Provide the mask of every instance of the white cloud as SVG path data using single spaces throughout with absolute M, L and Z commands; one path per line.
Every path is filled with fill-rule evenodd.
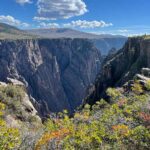
M 98 28 L 111 26 L 114 24 L 110 23 L 106 23 L 103 21 L 92 21 L 80 20 L 74 21 L 67 23 L 63 23 L 59 24 L 54 22 L 53 23 L 47 22 L 48 21 L 44 22 L 45 20 L 42 19 L 44 18 L 40 18 L 40 19 L 35 17 L 34 19 L 39 21 L 39 26 L 37 27 L 46 28 L 57 28 L 61 27 L 70 28 L 76 28 L 89 29 L 87 28 L 92 29 Z M 43 22 L 41 22 L 42 20 Z
M 27 27 L 31 26 L 27 23 L 22 22 L 19 20 L 18 20 L 11 16 L 7 15 L 8 16 L 0 15 L 0 22 L 1 22 L 11 25 L 21 27 Z
M 125 29 L 121 30 L 118 30 L 118 32 L 123 33 L 127 33 L 129 31 Z
M 40 17 L 34 17 L 33 20 L 38 21 L 48 21 L 49 19 L 48 18 Z
M 49 23 L 41 22 L 39 25 L 39 27 L 46 28 L 59 28 L 60 27 L 59 24 L 55 23 Z
M 23 5 L 27 3 L 32 3 L 31 0 L 17 0 L 15 1 L 21 5 Z
M 50 20 L 63 19 L 67 19 L 75 16 L 79 16 L 82 15 L 87 12 L 86 4 L 82 1 L 84 0 L 38 0 L 37 4 L 38 6 L 38 17 L 37 15 L 36 17 L 37 20 L 39 16 L 39 21 L 42 17 L 43 21 L 45 17 L 45 20 Z
M 111 23 L 106 23 L 103 21 L 92 21 L 80 20 L 76 20 L 78 21 L 73 21 L 70 23 L 64 24 L 64 27 L 72 27 L 87 28 L 95 28 L 106 27 L 114 25 Z

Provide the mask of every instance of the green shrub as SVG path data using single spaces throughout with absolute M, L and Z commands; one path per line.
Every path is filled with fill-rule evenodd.
M 112 88 L 108 88 L 107 94 L 112 101 L 109 103 L 102 99 L 95 104 L 91 109 L 91 105 L 85 105 L 84 109 L 76 112 L 73 117 L 69 117 L 66 110 L 61 113 L 56 114 L 54 118 L 49 118 L 44 124 L 41 134 L 34 141 L 36 141 L 35 146 L 33 149 L 38 150 L 59 149 L 57 150 L 100 150 L 98 149 L 107 150 L 127 150 L 132 148 L 134 150 L 148 150 L 150 146 L 150 130 L 149 125 L 150 111 L 149 104 L 150 106 L 149 92 L 143 88 L 139 83 L 139 81 L 135 81 L 132 88 L 127 91 L 122 91 L 121 93 L 118 89 Z M 12 99 L 14 101 L 21 96 L 16 96 L 14 89 L 10 88 L 11 89 L 1 89 L 0 91 L 4 91 L 1 97 L 9 103 Z M 11 146 L 14 148 L 19 145 L 19 139 L 15 138 L 20 136 L 17 130 L 12 133 L 12 129 L 11 132 L 9 135 L 13 138 Z M 16 114 L 24 116 L 24 112 L 20 109 L 17 109 Z M 2 117 L 0 117 L 0 124 L 6 128 L 5 122 Z M 31 116 L 27 118 L 29 122 L 33 122 L 37 119 Z M 15 108 L 18 108 L 19 104 L 15 103 Z M 1 145 L 3 145 L 3 139 L 1 139 Z M 0 105 L 0 109 L 4 107 L 3 105 Z M 37 131 L 32 131 L 33 134 Z M 0 135 L 2 133 L 0 129 Z M 1 116 L 4 114 L 0 113 Z
M 143 92 L 143 88 L 141 84 L 140 85 L 139 81 L 135 81 L 131 89 L 132 89 L 133 92 L 137 94 L 141 94 Z
M 24 95 L 23 89 L 20 87 L 12 85 L 9 85 L 5 87 L 3 91 L 5 93 L 6 93 L 7 96 L 13 98 L 17 98 L 18 100 L 22 100 L 22 99 Z
M 14 128 L 7 127 L 6 123 L 3 119 L 3 114 L 2 112 L 5 108 L 4 104 L 0 103 L 0 150 L 5 150 L 9 149 L 8 150 L 16 148 L 20 145 L 21 141 L 20 140 L 20 134 L 18 129 Z
M 111 97 L 112 100 L 114 100 L 118 98 L 121 94 L 120 91 L 114 88 L 108 88 L 106 92 L 106 94 L 110 97 Z
M 142 122 L 139 118 L 139 114 L 144 114 L 144 118 L 150 115 L 148 110 L 146 114 L 140 112 L 146 111 L 145 105 L 150 102 L 147 95 L 138 82 L 135 82 L 132 91 L 122 92 L 118 90 L 110 87 L 107 91 L 108 96 L 113 100 L 113 103 L 109 104 L 103 99 L 98 102 L 93 106 L 91 111 L 89 105 L 85 105 L 84 110 L 76 112 L 73 118 L 69 118 L 66 113 L 62 114 L 57 118 L 49 120 L 46 124 L 46 132 L 42 136 L 37 142 L 38 147 L 36 147 L 37 150 L 44 149 L 44 146 L 46 146 L 45 149 L 50 149 L 73 150 L 78 150 L 82 149 L 89 150 L 97 150 L 101 149 L 110 150 L 110 149 L 115 150 L 120 150 L 120 149 L 124 150 L 129 149 L 138 150 L 147 150 L 150 146 L 150 130 L 147 125 L 147 123 Z
M 150 90 L 150 80 L 148 80 L 145 85 L 146 88 L 149 92 Z

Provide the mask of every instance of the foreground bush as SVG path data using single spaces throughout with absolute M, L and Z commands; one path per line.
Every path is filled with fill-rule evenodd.
M 40 150 L 131 150 L 149 150 L 150 144 L 150 98 L 149 83 L 146 83 L 145 86 L 141 85 L 138 81 L 134 81 L 136 82 L 128 89 L 118 88 L 108 88 L 106 92 L 109 98 L 107 103 L 103 98 L 95 104 L 92 108 L 92 110 L 90 105 L 85 105 L 83 110 L 77 111 L 71 119 L 66 110 L 62 113 L 56 114 L 51 118 L 44 123 L 44 128 L 43 126 L 35 127 L 30 126 L 19 130 L 15 128 L 11 128 L 7 126 L 4 120 L 4 116 L 3 111 L 5 108 L 4 104 L 0 103 L 0 150 L 7 150 L 11 149 L 20 150 L 33 150 L 31 149 Z M 5 104 L 14 114 L 19 112 L 15 110 L 21 110 L 20 107 L 23 94 L 21 89 L 16 90 L 16 88 L 10 86 L 6 88 L 0 89 L 1 102 L 5 102 Z M 30 118 L 29 121 L 34 120 L 34 118 Z M 21 135 L 20 136 L 19 131 L 21 131 Z
M 3 111 L 5 108 L 4 104 L 0 103 L 0 150 L 8 150 L 16 148 L 19 146 L 21 141 L 20 142 L 20 137 L 19 130 L 15 128 L 13 128 L 7 127 L 6 123 L 3 118 Z
M 87 150 L 100 150 L 98 149 L 107 150 L 127 150 L 132 148 L 132 150 L 148 150 L 150 146 L 150 106 L 149 93 L 144 91 L 142 86 L 136 80 L 135 82 L 129 91 L 119 92 L 124 90 L 110 88 L 106 91 L 110 99 L 111 104 L 106 102 L 105 100 L 102 100 L 95 105 L 94 105 L 92 110 L 90 110 L 90 106 L 86 105 L 82 111 L 76 112 L 73 118 L 69 118 L 66 111 L 64 113 L 60 114 L 54 119 L 50 119 L 45 125 L 45 132 L 42 136 L 37 142 L 35 148 L 37 150 L 49 149 L 80 150 L 80 149 Z

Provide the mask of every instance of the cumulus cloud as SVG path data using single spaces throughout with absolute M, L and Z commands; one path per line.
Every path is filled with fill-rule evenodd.
M 31 0 L 17 0 L 15 1 L 21 5 L 23 5 L 27 3 L 32 3 Z
M 60 27 L 59 24 L 55 23 L 49 23 L 41 22 L 39 25 L 39 27 L 46 28 L 59 28 Z
M 92 21 L 80 20 L 76 20 L 78 21 L 73 21 L 70 23 L 64 24 L 64 27 L 72 27 L 87 28 L 95 28 L 106 27 L 114 25 L 111 23 L 106 23 L 103 21 Z
M 38 6 L 38 17 L 37 15 L 35 19 L 39 20 L 41 20 L 39 19 L 44 20 L 45 17 L 45 20 L 50 20 L 63 19 L 67 19 L 75 16 L 79 16 L 82 15 L 87 12 L 86 4 L 82 1 L 84 0 L 38 0 L 37 4 Z
M 1 22 L 11 25 L 21 27 L 29 27 L 29 24 L 24 22 L 22 22 L 19 20 L 18 20 L 11 16 L 7 15 L 8 16 L 0 15 L 0 22 Z

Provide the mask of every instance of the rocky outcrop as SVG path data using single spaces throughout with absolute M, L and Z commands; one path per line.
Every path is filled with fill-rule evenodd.
M 78 106 L 81 104 L 82 100 L 86 93 L 86 89 L 94 80 L 96 76 L 100 69 L 101 57 L 99 52 L 93 45 L 89 40 L 81 39 L 21 39 L 19 40 L 0 40 L 0 81 L 7 81 L 8 78 L 16 79 L 24 83 L 28 90 L 28 93 L 42 105 L 39 108 L 39 111 L 42 108 L 41 114 L 43 110 L 47 112 L 51 111 L 56 112 L 64 110 L 62 109 L 67 109 L 71 112 Z
M 89 95 L 85 101 L 86 102 L 92 105 L 94 103 L 105 95 L 105 90 L 109 87 L 120 86 L 122 85 L 129 80 L 131 80 L 136 74 L 140 72 L 143 67 L 146 68 L 150 68 L 150 39 L 143 37 L 135 37 L 133 38 L 129 38 L 124 47 L 116 54 L 110 59 L 106 61 L 102 68 L 100 73 L 97 78 L 95 82 L 95 84 L 90 90 Z
M 29 96 L 26 92 L 25 87 L 23 83 L 15 79 L 11 79 L 9 77 L 9 81 L 11 80 L 11 83 L 8 84 L 4 82 L 0 82 L 0 102 L 1 102 L 5 105 L 4 114 L 4 118 L 8 126 L 20 128 L 25 127 L 32 127 L 32 126 L 36 127 L 42 125 L 42 121 L 37 111 L 31 102 L 31 100 Z

